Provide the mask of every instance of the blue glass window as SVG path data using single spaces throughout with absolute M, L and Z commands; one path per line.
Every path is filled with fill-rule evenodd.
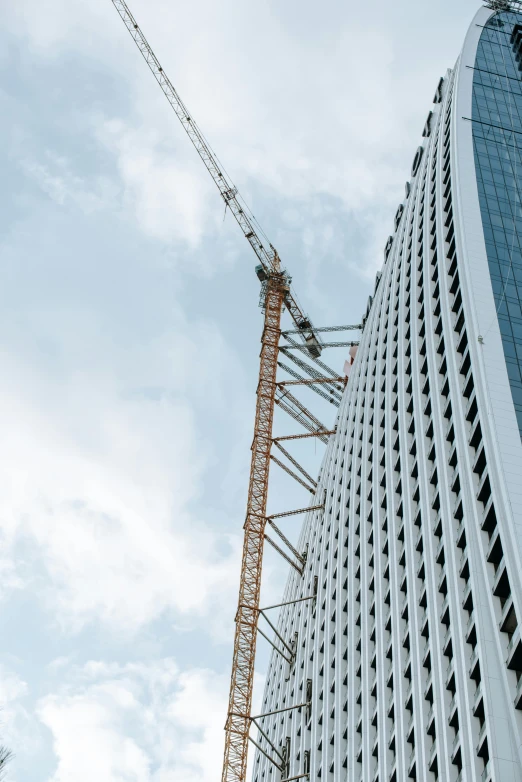
M 493 16 L 482 31 L 476 56 L 473 86 L 473 142 L 481 213 L 492 285 L 510 384 L 520 432 L 522 438 L 522 70 L 522 52 L 518 52 L 511 36 L 516 25 L 522 25 L 522 14 L 503 12 Z

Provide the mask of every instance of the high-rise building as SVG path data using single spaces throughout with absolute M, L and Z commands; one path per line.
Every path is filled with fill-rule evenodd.
M 287 646 L 272 654 L 263 700 L 261 726 L 253 769 L 253 782 L 276 782 L 308 776 L 310 780 L 361 782 L 403 782 L 408 779 L 456 782 L 522 782 L 522 189 L 522 14 L 512 10 L 520 5 L 495 0 L 479 10 L 468 31 L 459 61 L 437 86 L 402 202 L 397 210 L 357 354 L 321 470 L 314 504 L 326 504 L 305 518 L 299 545 L 308 555 L 302 577 L 292 569 L 282 602 L 297 601 L 281 609 L 278 631 Z

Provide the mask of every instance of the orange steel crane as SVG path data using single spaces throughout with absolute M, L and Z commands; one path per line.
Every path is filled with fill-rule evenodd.
M 267 496 L 270 460 L 279 461 L 270 453 L 273 442 L 288 456 L 278 441 L 291 437 L 273 439 L 272 433 L 275 404 L 279 404 L 297 420 L 304 421 L 303 409 L 286 390 L 282 393 L 283 383 L 276 384 L 282 311 L 286 305 L 297 329 L 289 333 L 298 335 L 304 342 L 302 348 L 312 359 L 318 359 L 323 346 L 309 319 L 301 310 L 290 288 L 291 278 L 282 267 L 277 251 L 267 240 L 261 237 L 262 231 L 164 71 L 124 0 L 111 0 L 150 69 L 214 181 L 225 204 L 231 211 L 259 261 L 256 272 L 262 284 L 261 304 L 264 310 L 264 320 L 249 484 L 235 636 L 222 777 L 222 782 L 245 782 L 251 711 L 256 644 L 260 611 L 260 593 L 263 550 L 267 523 L 273 524 L 272 517 L 267 519 Z M 316 436 L 325 442 L 331 433 L 309 414 L 305 424 L 311 433 L 294 438 Z M 319 379 L 297 380 L 297 384 L 326 382 L 332 385 L 341 378 Z

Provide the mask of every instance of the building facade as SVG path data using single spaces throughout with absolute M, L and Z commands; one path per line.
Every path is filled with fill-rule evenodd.
M 402 203 L 398 208 L 361 341 L 322 467 L 314 504 L 325 504 L 306 516 L 298 546 L 308 553 L 303 575 L 291 572 L 283 601 L 300 600 L 281 609 L 278 632 L 295 651 L 292 661 L 272 653 L 261 711 L 277 713 L 259 720 L 262 731 L 252 773 L 253 782 L 274 782 L 306 776 L 311 780 L 359 782 L 402 782 L 409 779 L 455 782 L 521 782 L 522 778 L 522 164 L 522 16 L 498 4 L 480 9 L 472 23 L 456 66 L 438 85 Z M 271 761 L 275 748 L 283 762 L 283 773 Z

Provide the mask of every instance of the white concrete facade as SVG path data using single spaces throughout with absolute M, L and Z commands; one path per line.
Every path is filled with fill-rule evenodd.
M 283 773 L 259 751 L 254 761 L 253 782 L 279 782 L 305 775 L 311 780 L 359 782 L 402 782 L 408 779 L 455 782 L 520 782 L 522 778 L 522 683 L 520 622 L 522 618 L 522 448 L 502 347 L 483 234 L 472 143 L 471 100 L 475 55 L 481 31 L 493 12 L 483 8 L 472 22 L 459 62 L 439 86 L 403 204 L 396 214 L 394 233 L 337 420 L 337 431 L 328 444 L 313 505 L 325 501 L 325 509 L 307 515 L 298 547 L 309 552 L 303 577 L 291 572 L 283 601 L 311 596 L 317 583 L 317 598 L 282 608 L 278 628 L 283 638 L 296 643 L 295 661 L 291 665 L 273 652 L 263 700 L 263 713 L 309 702 L 307 706 L 262 719 L 261 727 L 286 762 Z M 279 762 L 267 740 L 259 736 L 260 746 Z

